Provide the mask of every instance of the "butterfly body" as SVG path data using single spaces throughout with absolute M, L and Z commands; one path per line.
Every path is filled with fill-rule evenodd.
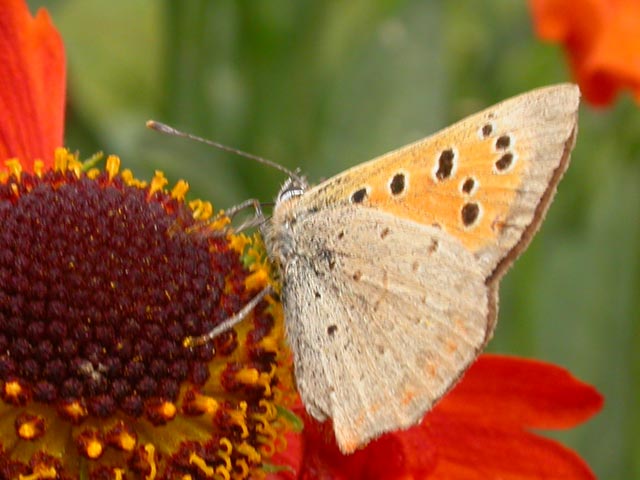
M 338 445 L 347 454 L 385 432 L 408 427 L 419 421 L 427 410 L 453 386 L 491 337 L 496 322 L 498 283 L 503 273 L 528 243 L 538 227 L 566 167 L 575 136 L 579 92 L 574 85 L 560 85 L 523 94 L 470 117 L 430 137 L 350 169 L 310 189 L 302 179 L 290 179 L 277 198 L 272 217 L 263 229 L 267 251 L 280 270 L 287 336 L 294 355 L 296 381 L 306 410 L 318 420 L 332 419 Z

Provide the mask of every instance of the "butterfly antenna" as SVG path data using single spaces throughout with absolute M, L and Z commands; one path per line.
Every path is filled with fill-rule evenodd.
M 192 140 L 250 159 L 262 164 L 269 166 L 286 174 L 290 177 L 298 181 L 302 180 L 298 174 L 275 162 L 270 160 L 229 146 L 188 133 L 181 131 L 163 123 L 152 120 L 146 121 L 146 126 L 151 129 L 162 133 L 174 136 L 186 138 Z

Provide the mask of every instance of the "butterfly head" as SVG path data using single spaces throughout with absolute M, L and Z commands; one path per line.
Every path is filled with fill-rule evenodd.
M 289 177 L 280 190 L 275 200 L 275 204 L 270 221 L 265 224 L 262 231 L 266 246 L 272 260 L 281 266 L 287 263 L 293 256 L 295 249 L 295 236 L 293 230 L 300 213 L 297 208 L 299 202 L 307 190 L 309 186 L 305 178 L 297 174 Z

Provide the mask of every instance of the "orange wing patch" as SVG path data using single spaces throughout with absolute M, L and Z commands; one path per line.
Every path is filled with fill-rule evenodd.
M 550 198 L 546 193 L 553 190 L 565 168 L 574 137 L 580 92 L 573 85 L 562 85 L 537 90 L 506 101 L 461 121 L 431 136 L 343 172 L 309 191 L 303 201 L 318 208 L 345 203 L 372 207 L 426 225 L 435 225 L 458 239 L 471 252 L 489 255 L 488 261 L 496 262 L 517 244 L 529 225 L 539 223 Z
M 519 139 L 512 133 L 495 133 L 495 126 L 488 121 L 479 126 L 479 134 L 468 131 L 469 126 L 459 124 L 429 138 L 388 154 L 344 173 L 335 178 L 346 177 L 336 183 L 335 195 L 353 203 L 379 208 L 396 216 L 412 220 L 422 224 L 437 226 L 457 237 L 467 249 L 475 252 L 495 242 L 514 202 L 515 196 L 522 185 L 530 155 L 526 139 Z M 490 131 L 485 138 L 478 138 L 482 131 Z M 358 184 L 357 179 L 367 180 Z

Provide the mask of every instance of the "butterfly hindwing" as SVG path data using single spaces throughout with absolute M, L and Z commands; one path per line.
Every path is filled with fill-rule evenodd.
M 383 432 L 413 425 L 456 381 L 484 344 L 492 314 L 492 293 L 486 285 L 479 265 L 459 242 L 437 229 L 394 217 L 384 212 L 351 206 L 340 206 L 300 218 L 290 232 L 296 240 L 297 257 L 286 266 L 283 294 L 288 337 L 292 343 L 297 384 L 306 408 L 318 419 L 332 417 L 337 440 L 342 450 L 348 452 Z

